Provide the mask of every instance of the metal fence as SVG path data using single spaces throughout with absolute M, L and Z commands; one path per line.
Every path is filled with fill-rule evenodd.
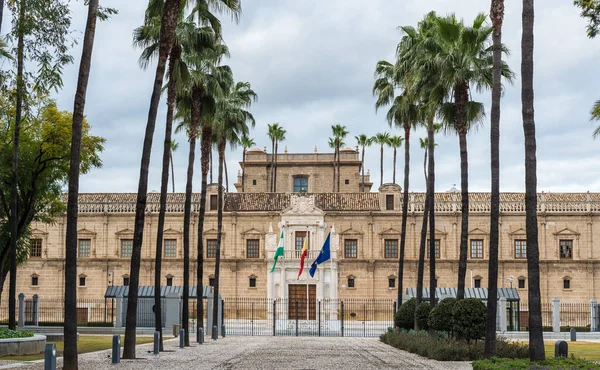
M 264 335 L 279 336 L 346 336 L 367 337 L 378 336 L 385 332 L 389 327 L 393 327 L 394 307 L 394 300 L 370 299 L 351 299 L 341 300 L 325 299 L 321 300 L 291 299 L 235 298 L 224 299 L 224 321 L 228 334 L 256 336 Z
M 574 303 L 562 302 L 559 304 L 560 318 L 560 323 L 561 331 L 568 331 L 573 327 L 580 331 L 590 330 L 591 324 L 591 320 L 590 303 Z M 552 331 L 553 327 L 553 310 L 552 303 L 541 303 L 542 323 L 544 331 Z M 528 326 L 529 311 L 529 307 L 527 303 L 520 303 L 520 311 L 519 315 L 520 321 L 520 330 L 527 330 Z

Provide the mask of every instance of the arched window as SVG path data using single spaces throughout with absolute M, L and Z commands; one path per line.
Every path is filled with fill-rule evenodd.
M 303 191 L 307 192 L 308 190 L 308 178 L 304 176 L 297 176 L 299 177 L 294 177 L 294 192 L 298 192 Z

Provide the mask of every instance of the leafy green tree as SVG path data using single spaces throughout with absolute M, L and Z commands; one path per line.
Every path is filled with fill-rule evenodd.
M 457 300 L 453 303 L 452 310 L 452 314 L 453 332 L 460 338 L 465 339 L 469 343 L 473 340 L 478 340 L 484 337 L 486 330 L 486 305 L 478 298 L 468 298 L 466 299 Z
M 522 88 L 521 92 L 522 98 L 522 112 L 525 143 L 525 192 L 527 255 L 529 315 L 529 353 L 531 361 L 540 361 L 545 359 L 545 353 L 542 328 L 540 279 L 537 210 L 537 171 L 534 105 L 534 91 L 533 84 L 534 68 L 533 63 L 534 41 L 534 0 L 523 0 L 522 21 L 522 31 L 521 53 L 522 57 L 521 70 Z
M 380 145 L 380 186 L 383 185 L 383 159 L 384 145 L 388 145 L 390 136 L 388 132 L 384 132 L 382 133 L 378 133 L 373 137 L 372 138 L 373 142 L 376 143 Z
M 242 176 L 242 192 L 246 191 L 245 190 L 245 167 L 246 155 L 247 149 L 252 147 L 252 146 L 256 145 L 254 139 L 246 135 L 243 135 L 240 139 L 239 145 L 241 145 L 243 149 L 243 155 Z
M 396 180 L 396 166 L 397 148 L 399 148 L 402 144 L 404 140 L 402 137 L 394 135 L 395 136 L 391 136 L 389 140 L 388 145 L 393 148 L 393 178 L 392 183 L 396 183 L 395 178 Z
M 335 125 L 332 125 L 332 129 L 335 146 L 336 157 L 337 177 L 337 192 L 340 192 L 341 187 L 340 160 L 340 148 L 343 144 L 344 138 L 348 135 L 348 131 L 346 131 L 346 127 L 339 124 Z
M 179 143 L 172 139 L 170 143 L 170 156 L 169 154 L 170 160 L 171 170 L 172 188 L 172 192 L 175 193 L 175 187 L 174 170 L 173 153 L 176 152 L 179 146 Z
M 600 121 L 600 100 L 597 100 L 594 105 L 591 111 L 591 120 L 596 121 Z M 600 135 L 600 126 L 595 129 L 593 133 L 593 137 L 596 138 Z
M 581 9 L 581 16 L 588 20 L 588 24 L 587 29 L 588 37 L 593 38 L 599 34 L 600 30 L 600 0 L 574 0 L 574 5 Z
M 366 134 L 362 134 L 354 137 L 357 141 L 357 145 L 361 147 L 361 169 L 362 173 L 361 178 L 361 191 L 365 193 L 365 188 L 364 184 L 365 180 L 364 168 L 365 148 L 372 145 L 372 138 L 369 138 Z

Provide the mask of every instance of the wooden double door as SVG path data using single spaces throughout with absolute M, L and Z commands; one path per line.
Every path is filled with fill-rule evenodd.
M 311 320 L 316 320 L 316 285 L 312 284 L 294 284 L 288 286 L 288 319 Z

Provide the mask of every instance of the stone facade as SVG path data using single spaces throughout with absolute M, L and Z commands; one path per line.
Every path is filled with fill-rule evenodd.
M 395 298 L 397 293 L 397 274 L 401 216 L 401 188 L 397 185 L 384 183 L 379 192 L 360 193 L 359 153 L 351 149 L 342 151 L 342 194 L 332 194 L 333 158 L 332 154 L 281 154 L 279 160 L 278 193 L 267 193 L 270 157 L 263 150 L 249 150 L 246 162 L 246 192 L 225 194 L 220 288 L 224 297 L 286 298 L 291 284 L 317 284 L 317 298 Z M 595 283 L 600 261 L 600 193 L 542 193 L 538 195 L 539 248 L 543 302 L 558 296 L 562 302 L 586 302 L 600 295 L 600 284 Z M 130 267 L 127 248 L 133 235 L 136 194 L 80 194 L 78 223 L 80 254 L 78 298 L 102 298 L 107 286 L 126 284 Z M 32 235 L 37 249 L 18 271 L 17 293 L 37 294 L 42 298 L 62 298 L 64 285 L 65 229 L 66 216 L 61 216 L 52 224 L 33 224 Z M 525 234 L 524 193 L 502 193 L 501 198 L 499 273 L 499 287 L 517 287 L 523 301 L 527 301 L 527 267 L 523 253 Z M 436 193 L 436 224 L 435 237 L 439 242 L 439 258 L 436 262 L 438 287 L 456 287 L 460 230 L 460 192 Z M 469 245 L 467 277 L 467 287 L 487 287 L 487 263 L 489 248 L 489 193 L 471 193 L 470 198 Z M 168 253 L 165 244 L 162 271 L 164 284 L 183 285 L 183 194 L 169 194 L 164 237 L 171 247 Z M 424 193 L 409 193 L 404 287 L 415 287 Z M 148 199 L 139 285 L 153 285 L 159 194 L 150 193 Z M 204 233 L 204 285 L 214 273 L 214 257 L 209 254 L 209 241 L 217 238 L 216 185 L 209 185 Z M 331 232 L 332 260 L 319 267 L 314 279 L 309 279 L 306 272 L 297 279 L 299 263 L 298 241 L 308 234 L 309 252 L 305 267 L 307 271 L 326 237 Z M 198 194 L 194 194 L 191 233 L 191 285 L 195 285 L 196 277 Z M 273 255 L 283 229 L 286 253 L 273 274 L 268 273 L 273 263 Z M 295 176 L 308 177 L 308 193 L 293 194 Z M 7 299 L 8 278 L 2 298 Z M 239 180 L 235 187 L 241 191 Z M 429 284 L 426 272 L 425 285 Z

